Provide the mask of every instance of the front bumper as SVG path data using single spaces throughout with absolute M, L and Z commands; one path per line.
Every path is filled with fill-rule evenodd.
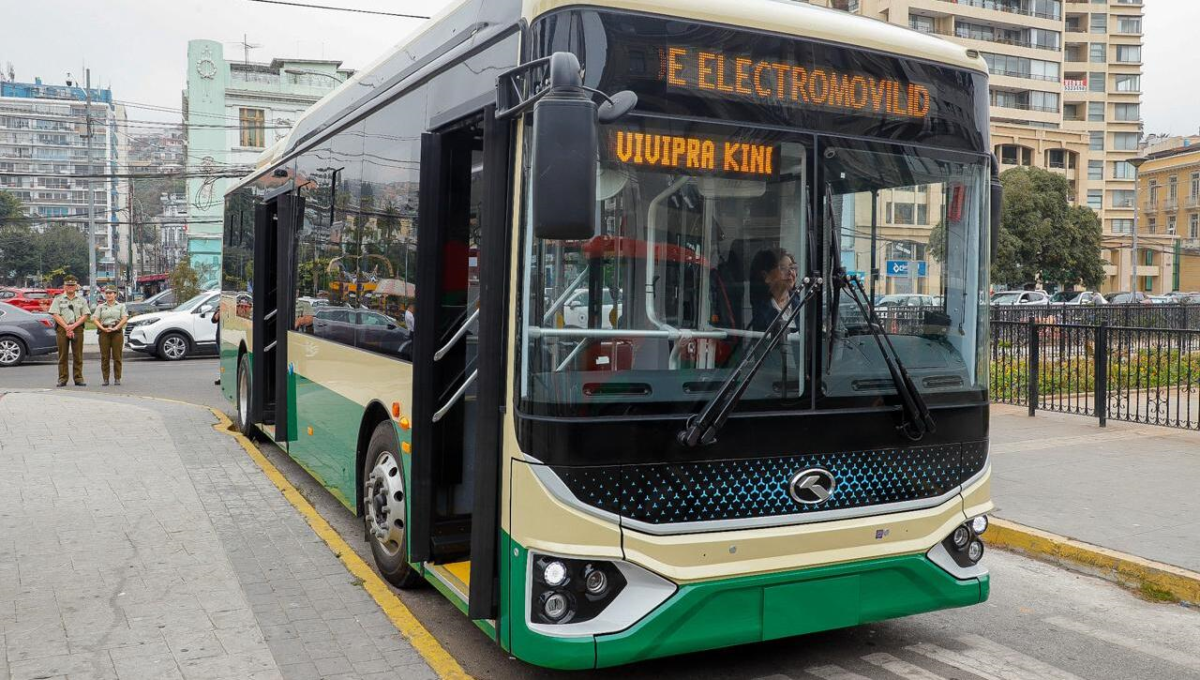
M 540 634 L 523 623 L 527 597 L 523 577 L 529 552 L 514 542 L 506 552 L 511 555 L 512 623 L 509 652 L 528 663 L 560 669 L 577 669 L 614 666 L 660 657 L 819 632 L 935 610 L 972 605 L 985 601 L 989 594 L 989 576 L 985 573 L 973 578 L 957 579 L 921 553 L 820 567 L 683 584 L 661 605 L 625 631 L 586 637 L 562 638 Z
M 127 333 L 125 337 L 125 346 L 133 351 L 144 352 L 149 352 L 153 350 L 153 341 L 148 338 L 147 334 L 144 330 L 135 328 Z

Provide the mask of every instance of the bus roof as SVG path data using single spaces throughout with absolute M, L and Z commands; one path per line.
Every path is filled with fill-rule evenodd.
M 317 132 L 337 122 L 349 111 L 391 88 L 394 79 L 404 79 L 412 68 L 465 30 L 473 33 L 465 42 L 475 42 L 494 35 L 494 31 L 518 21 L 517 10 L 527 22 L 554 10 L 572 7 L 595 7 L 652 14 L 765 31 L 867 49 L 987 73 L 987 66 L 982 57 L 955 43 L 893 24 L 791 0 L 585 0 L 520 0 L 524 5 L 518 11 L 514 1 L 456 0 L 405 38 L 399 44 L 308 109 L 286 137 L 265 150 L 256 161 L 254 176 L 288 156 Z

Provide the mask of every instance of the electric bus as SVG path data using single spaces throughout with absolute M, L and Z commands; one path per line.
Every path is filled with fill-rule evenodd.
M 564 669 L 607 667 L 662 656 L 774 639 L 983 602 L 990 592 L 982 539 L 990 509 L 988 428 L 988 269 L 1000 201 L 988 130 L 988 66 L 976 51 L 900 27 L 801 3 L 766 0 L 460 0 L 317 104 L 225 196 L 220 332 L 222 391 L 234 403 L 240 430 L 274 441 L 362 521 L 378 571 L 396 587 L 433 586 L 510 654 L 532 664 Z M 872 304 L 884 294 L 930 295 L 938 304 L 887 314 Z

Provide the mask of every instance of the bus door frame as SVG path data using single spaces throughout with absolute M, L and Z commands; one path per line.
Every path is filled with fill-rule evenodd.
M 288 362 L 287 337 L 294 311 L 290 308 L 293 286 L 294 238 L 298 216 L 303 215 L 304 199 L 296 195 L 293 182 L 269 192 L 255 208 L 255 263 L 274 262 L 274 267 L 255 267 L 252 315 L 251 421 L 274 426 L 274 441 L 283 443 L 295 439 L 288 407 L 290 366 Z M 273 333 L 267 333 L 268 324 L 272 324 Z
M 496 120 L 494 104 L 459 120 L 478 121 L 482 113 L 483 136 L 483 199 L 478 266 L 480 284 L 477 357 L 477 414 L 475 448 L 475 477 L 471 518 L 468 614 L 472 619 L 497 619 L 499 604 L 499 547 L 500 473 L 504 409 L 509 278 L 512 150 L 512 123 Z M 462 127 L 454 124 L 422 135 L 421 172 L 419 192 L 417 302 L 422 321 L 417 324 L 414 341 L 414 393 L 413 416 L 413 450 L 409 496 L 411 511 L 408 521 L 409 561 L 424 563 L 435 558 L 433 546 L 436 491 L 433 480 L 440 436 L 431 418 L 442 404 L 434 402 L 441 386 L 435 384 L 434 356 L 442 339 L 436 337 L 440 320 L 433 318 L 442 289 L 444 247 L 452 181 L 450 157 L 455 152 L 448 138 Z

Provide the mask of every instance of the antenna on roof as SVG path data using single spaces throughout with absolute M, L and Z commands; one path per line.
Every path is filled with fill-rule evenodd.
M 226 44 L 239 45 L 243 48 L 244 54 L 244 63 L 249 64 L 249 51 L 252 49 L 256 49 L 263 46 L 259 44 L 252 44 L 248 42 L 248 36 L 244 33 L 242 41 L 235 41 Z

